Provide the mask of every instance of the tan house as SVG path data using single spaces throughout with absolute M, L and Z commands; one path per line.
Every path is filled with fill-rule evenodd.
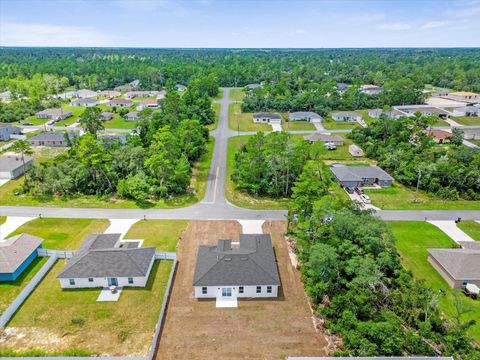
M 480 102 L 480 94 L 474 93 L 472 92 L 460 91 L 458 92 L 452 92 L 448 94 L 448 98 L 449 98 L 456 101 L 469 102 L 475 103 L 476 102 Z
M 356 145 L 355 144 L 351 144 L 348 149 L 349 153 L 354 157 L 361 157 L 365 156 L 365 155 L 362 149 Z

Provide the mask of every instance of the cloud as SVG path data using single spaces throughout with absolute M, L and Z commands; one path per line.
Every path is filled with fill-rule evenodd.
M 303 29 L 296 29 L 295 32 L 296 35 L 300 35 L 308 33 L 307 32 L 307 31 Z
M 412 27 L 410 24 L 406 23 L 386 23 L 378 26 L 378 28 L 384 30 L 399 31 L 403 31 L 411 29 Z
M 1 24 L 0 39 L 0 43 L 4 46 L 52 46 L 56 47 L 69 46 L 89 47 L 114 46 L 118 43 L 118 38 L 109 34 L 105 34 L 92 27 L 55 25 L 56 24 L 30 23 L 4 22 Z
M 419 27 L 422 30 L 432 29 L 444 27 L 448 24 L 444 21 L 431 21 L 426 23 Z

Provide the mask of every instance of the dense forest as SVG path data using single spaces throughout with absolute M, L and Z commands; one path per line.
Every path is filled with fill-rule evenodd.
M 419 188 L 446 199 L 455 200 L 461 198 L 469 200 L 480 200 L 480 150 L 463 146 L 461 130 L 453 131 L 449 146 L 439 147 L 428 133 L 427 128 L 434 120 L 418 116 L 411 118 L 403 117 L 397 120 L 391 120 L 382 116 L 379 120 L 372 123 L 368 128 L 356 129 L 348 136 L 364 149 L 368 157 L 377 160 L 379 165 L 390 173 L 397 181 L 411 187 L 419 186 Z
M 402 267 L 391 232 L 385 223 L 366 212 L 354 209 L 352 203 L 343 203 L 328 193 L 328 182 L 319 175 L 323 169 L 317 162 L 308 162 L 294 186 L 289 217 L 289 235 L 295 239 L 295 247 L 299 260 L 303 280 L 316 312 L 325 320 L 325 325 L 331 334 L 342 335 L 337 355 L 368 356 L 443 355 L 465 360 L 480 360 L 480 352 L 466 332 L 473 322 L 461 320 L 465 310 L 459 302 L 450 322 L 443 318 L 438 308 L 438 293 L 427 287 L 423 281 L 417 280 Z

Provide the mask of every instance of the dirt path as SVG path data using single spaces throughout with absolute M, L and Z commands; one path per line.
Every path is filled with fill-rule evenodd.
M 312 323 L 311 316 L 298 272 L 291 266 L 286 245 L 282 235 L 285 230 L 285 222 L 266 222 L 263 227 L 265 233 L 271 233 L 277 257 L 282 285 L 280 298 L 273 300 L 240 300 L 238 309 L 215 309 L 215 301 L 198 301 L 193 298 L 192 282 L 198 244 L 215 244 L 220 237 L 238 240 L 242 228 L 236 221 L 191 221 L 184 234 L 178 248 L 179 265 L 176 276 L 157 359 L 284 359 L 288 356 L 299 355 L 325 355 L 324 349 L 326 342 L 323 335 L 315 332 Z

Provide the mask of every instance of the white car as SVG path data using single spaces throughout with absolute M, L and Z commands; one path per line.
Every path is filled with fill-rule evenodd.
M 370 204 L 371 202 L 371 200 L 369 196 L 364 194 L 361 194 L 360 197 L 363 202 L 367 204 Z

